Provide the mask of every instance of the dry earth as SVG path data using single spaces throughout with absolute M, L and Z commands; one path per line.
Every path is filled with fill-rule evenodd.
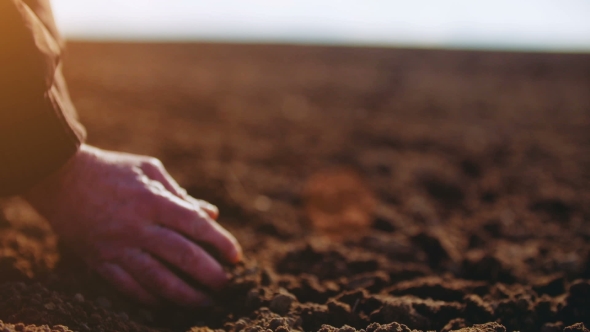
M 423 330 L 582 332 L 590 321 L 590 55 L 543 54 L 289 46 L 190 44 L 114 44 L 70 43 L 65 68 L 73 99 L 89 132 L 89 143 L 102 147 L 158 156 L 191 194 L 218 204 L 222 213 L 220 221 L 236 235 L 245 248 L 247 262 L 235 270 L 236 277 L 214 308 L 199 311 L 176 308 L 144 308 L 122 297 L 83 266 L 66 248 L 62 248 L 49 226 L 19 199 L 3 199 L 0 220 L 0 318 L 2 331 L 50 331 L 50 326 L 59 331 L 207 331 L 220 328 L 230 332 L 353 331 L 379 332 Z

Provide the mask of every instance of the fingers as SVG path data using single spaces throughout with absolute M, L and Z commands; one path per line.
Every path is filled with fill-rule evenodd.
M 160 262 L 155 259 L 148 254 L 137 249 L 125 249 L 120 259 L 120 263 L 128 272 L 143 288 L 168 300 L 182 306 L 208 306 L 212 301 L 204 292 L 196 290 L 187 284 L 174 274 Z
M 213 220 L 217 220 L 219 213 L 218 207 L 206 201 L 194 198 L 192 196 L 188 195 L 184 198 L 184 199 L 202 208 Z
M 194 204 L 207 212 L 212 219 L 217 219 L 219 215 L 219 211 L 217 207 L 203 200 L 196 199 L 187 194 L 186 190 L 180 186 L 166 170 L 160 161 L 155 158 L 148 158 L 145 162 L 140 165 L 141 169 L 149 179 L 160 182 L 164 187 L 167 190 L 178 197 Z
M 172 177 L 166 170 L 162 164 L 159 159 L 153 158 L 147 158 L 145 162 L 140 165 L 141 169 L 147 177 L 151 179 L 159 182 L 169 191 L 178 197 L 183 198 L 187 195 L 186 190 L 181 187 Z
M 153 226 L 145 230 L 146 242 L 144 250 L 148 251 L 176 267 L 189 275 L 192 279 L 209 288 L 217 290 L 227 283 L 228 278 L 220 264 L 208 253 L 202 248 L 175 232 L 163 227 L 157 226 Z
M 103 263 L 95 267 L 96 272 L 117 288 L 123 293 L 132 298 L 134 298 L 145 304 L 152 305 L 157 304 L 157 299 L 147 291 L 130 275 L 118 265 L 111 263 Z
M 242 257 L 242 250 L 235 237 L 199 209 L 195 208 L 189 203 L 183 200 L 173 197 L 161 204 L 158 218 L 160 224 L 183 234 L 195 241 L 208 244 L 216 248 L 225 260 L 232 263 L 236 263 L 240 261 Z

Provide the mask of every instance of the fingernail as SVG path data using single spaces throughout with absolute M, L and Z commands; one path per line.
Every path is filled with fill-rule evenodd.
M 234 263 L 234 264 L 239 262 L 242 261 L 243 257 L 243 253 L 240 247 L 239 246 L 234 248 L 234 252 L 232 256 L 231 262 Z
M 207 205 L 206 206 L 209 210 L 213 212 L 217 215 L 219 214 L 219 210 L 217 206 L 214 205 L 207 202 L 206 203 Z

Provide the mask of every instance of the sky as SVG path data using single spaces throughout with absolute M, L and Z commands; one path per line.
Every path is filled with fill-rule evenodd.
M 171 41 L 211 41 L 358 45 L 527 50 L 580 52 L 590 52 L 590 0 L 468 0 L 413 0 L 407 1 L 385 0 L 210 0 L 52 0 L 59 29 L 70 39 Z

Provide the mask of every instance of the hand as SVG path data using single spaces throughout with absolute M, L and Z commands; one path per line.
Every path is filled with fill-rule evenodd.
M 167 173 L 159 160 L 143 156 L 107 151 L 83 144 L 76 155 L 56 173 L 44 180 L 26 194 L 27 200 L 49 221 L 60 238 L 84 259 L 89 266 L 125 293 L 145 303 L 156 304 L 162 298 L 184 306 L 206 305 L 212 302 L 205 290 L 216 290 L 222 287 L 228 279 L 220 263 L 199 244 L 204 244 L 215 249 L 221 258 L 233 264 L 241 259 L 241 249 L 235 238 L 215 221 L 218 215 L 218 209 L 207 202 L 190 197 Z M 168 268 L 163 262 L 183 272 L 203 287 L 199 289 L 192 287 Z

